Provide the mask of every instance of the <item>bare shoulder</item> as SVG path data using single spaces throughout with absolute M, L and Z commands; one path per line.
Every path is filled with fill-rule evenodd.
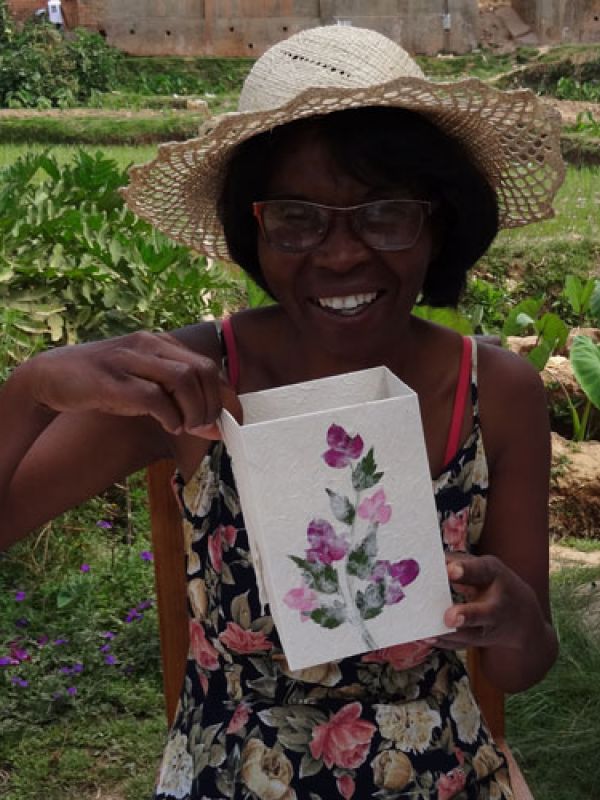
M 219 328 L 220 322 L 211 320 L 196 323 L 171 331 L 171 335 L 175 337 L 179 342 L 196 353 L 206 356 L 217 362 L 221 359 L 221 348 L 219 338 Z
M 479 342 L 478 347 L 478 383 L 482 429 L 490 461 L 497 460 L 505 454 L 509 445 L 512 451 L 516 452 L 527 446 L 532 446 L 538 449 L 547 449 L 549 440 L 549 427 L 547 403 L 543 384 L 538 372 L 526 359 L 499 346 Z

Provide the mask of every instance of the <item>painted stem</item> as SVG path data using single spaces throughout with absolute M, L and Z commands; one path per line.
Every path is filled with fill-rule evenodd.
M 338 578 L 348 613 L 350 623 L 359 630 L 362 638 L 364 642 L 370 650 L 377 649 L 377 645 L 367 628 L 365 622 L 362 618 L 354 600 L 354 581 L 347 571 L 347 556 L 341 563 L 340 569 L 338 573 Z M 356 517 L 356 512 L 358 508 L 360 496 L 360 492 L 356 492 L 355 513 L 349 533 L 349 553 L 353 550 L 354 540 Z

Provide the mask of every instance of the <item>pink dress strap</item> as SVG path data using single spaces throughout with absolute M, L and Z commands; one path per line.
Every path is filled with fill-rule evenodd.
M 472 341 L 470 337 L 463 337 L 463 343 L 461 360 L 458 379 L 456 387 L 452 416 L 446 448 L 444 460 L 444 465 L 448 464 L 458 451 L 460 440 L 460 435 L 462 427 L 470 382 L 472 353 Z
M 230 316 L 222 320 L 222 329 L 227 355 L 227 360 L 228 378 L 232 388 L 237 391 L 239 380 L 239 358 L 233 329 Z

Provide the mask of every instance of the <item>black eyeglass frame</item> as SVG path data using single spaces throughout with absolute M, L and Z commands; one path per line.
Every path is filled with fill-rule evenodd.
M 253 215 L 257 221 L 261 232 L 266 242 L 274 248 L 284 252 L 299 253 L 309 252 L 320 246 L 327 237 L 331 229 L 332 217 L 338 214 L 350 214 L 350 223 L 355 234 L 366 246 L 377 251 L 392 252 L 407 250 L 415 245 L 421 234 L 425 218 L 431 214 L 433 205 L 432 201 L 422 200 L 392 198 L 370 201 L 355 205 L 343 207 L 331 206 L 303 200 L 278 198 L 273 200 L 257 201 L 252 202 Z M 386 247 L 374 246 L 365 240 L 356 216 L 356 212 L 367 207 L 384 203 L 404 203 L 418 206 L 421 210 L 421 216 L 416 233 L 411 241 L 405 244 Z M 263 211 L 266 206 L 273 205 L 281 203 L 297 203 L 298 205 L 321 209 L 328 212 L 325 229 L 320 239 L 307 247 L 301 247 L 285 246 L 271 240 L 264 224 Z

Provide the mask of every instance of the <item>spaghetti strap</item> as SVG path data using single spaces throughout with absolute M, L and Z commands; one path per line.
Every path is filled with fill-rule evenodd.
M 227 373 L 229 381 L 233 389 L 237 391 L 239 379 L 239 359 L 231 319 L 228 317 L 222 320 L 222 332 L 224 340 L 224 349 L 226 350 L 227 368 Z
M 471 364 L 473 343 L 471 337 L 463 337 L 463 345 L 458 379 L 456 387 L 452 416 L 446 448 L 444 460 L 444 465 L 448 464 L 457 452 L 459 445 L 460 436 L 467 398 L 467 392 L 469 387 L 471 375 Z

